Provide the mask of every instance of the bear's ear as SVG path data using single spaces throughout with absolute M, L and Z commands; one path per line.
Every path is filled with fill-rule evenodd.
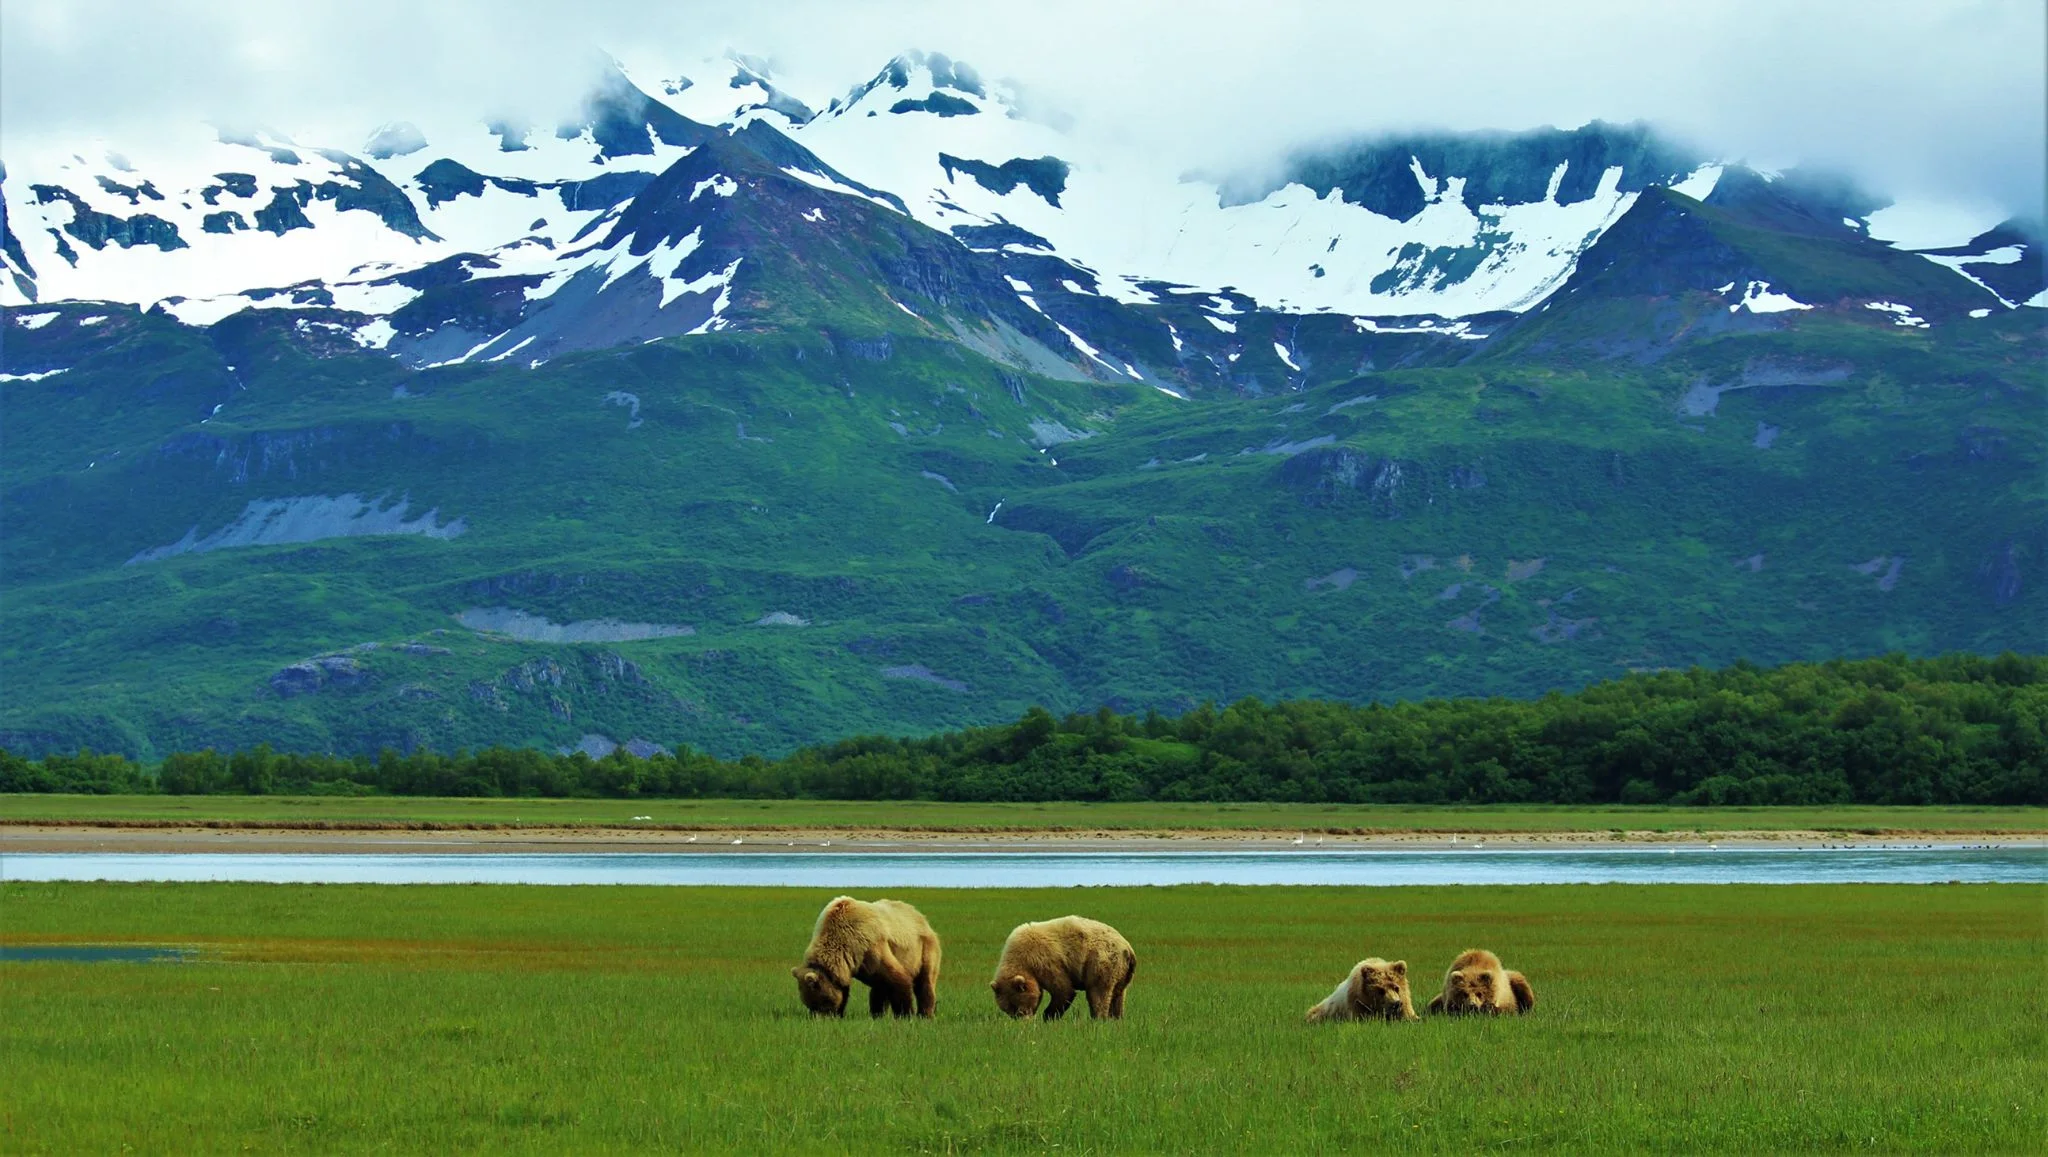
M 1022 974 L 1017 974 L 1010 979 L 1011 986 L 1016 990 L 1021 992 L 1027 989 L 1030 983 L 1029 978 Z
M 1000 991 L 1002 987 L 1001 981 L 990 981 L 990 988 L 995 991 Z
M 790 969 L 792 977 L 802 979 L 804 974 L 804 969 L 800 966 L 795 966 Z
M 1398 960 L 1393 962 L 1389 965 L 1389 969 L 1394 973 L 1400 975 L 1405 976 L 1407 972 L 1407 966 L 1404 960 Z

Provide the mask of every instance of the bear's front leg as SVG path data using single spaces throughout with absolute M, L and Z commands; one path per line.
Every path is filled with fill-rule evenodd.
M 1042 1015 L 1043 1020 L 1050 1021 L 1060 1019 L 1068 1010 L 1075 999 L 1075 991 L 1064 983 L 1056 987 L 1047 987 L 1044 992 L 1048 1002 Z
M 870 986 L 870 997 L 869 1001 L 871 1017 L 878 1018 L 882 1017 L 887 1009 L 888 1003 L 888 993 L 879 985 Z
M 878 997 L 885 997 L 891 1011 L 898 1017 L 908 1017 L 914 1013 L 914 990 L 911 976 L 891 959 L 881 963 L 873 983 L 873 988 Z M 879 1005 L 873 1015 L 881 1016 Z

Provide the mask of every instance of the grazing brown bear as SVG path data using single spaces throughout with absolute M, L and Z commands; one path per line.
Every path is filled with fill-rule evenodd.
M 1111 926 L 1078 916 L 1018 925 L 1007 938 L 991 986 L 998 1007 L 1006 1014 L 1019 1019 L 1031 1018 L 1043 997 L 1050 997 L 1042 1016 L 1049 1021 L 1061 1017 L 1072 1004 L 1076 991 L 1086 992 L 1092 1018 L 1120 1018 L 1124 1013 L 1125 993 L 1135 973 L 1136 957 L 1128 941 Z
M 1443 991 L 1429 1002 L 1428 1010 L 1453 1015 L 1479 1014 L 1526 1013 L 1535 1003 L 1533 990 L 1522 973 L 1506 970 L 1497 956 L 1488 950 L 1467 950 L 1454 960 L 1446 976 Z
M 1307 1010 L 1306 1022 L 1312 1024 L 1328 1021 L 1364 1020 L 1417 1021 L 1421 1019 L 1414 1009 L 1405 961 L 1388 962 L 1379 958 L 1368 958 L 1357 963 L 1343 982 L 1323 1001 Z
M 843 1016 L 853 980 L 870 985 L 870 1014 L 880 1018 L 887 1010 L 900 1017 L 915 1011 L 921 1017 L 933 1017 L 941 955 L 940 940 L 919 911 L 907 904 L 886 899 L 868 903 L 841 895 L 827 904 L 820 914 L 802 964 L 792 969 L 803 1004 L 815 1014 Z

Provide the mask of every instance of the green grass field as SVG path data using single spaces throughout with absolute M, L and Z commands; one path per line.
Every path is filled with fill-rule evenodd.
M 0 1148 L 9 1152 L 730 1150 L 823 1152 L 1533 1150 L 2036 1152 L 2048 1128 L 2048 912 L 2041 887 L 1181 888 L 907 892 L 947 940 L 938 1022 L 814 1021 L 801 1013 L 788 975 L 827 892 L 799 889 L 15 884 L 0 886 L 4 943 L 162 943 L 200 948 L 192 964 L 0 963 Z M 1141 961 L 1125 1022 L 1012 1023 L 999 1018 L 984 986 L 1005 931 L 1016 922 L 1074 910 L 1116 923 L 1135 944 Z M 1299 1019 L 1364 954 L 1406 958 L 1425 980 L 1470 945 L 1490 946 L 1534 981 L 1540 1003 L 1526 1019 L 1308 1028 Z
M 1115 803 L 943 803 L 908 801 L 514 799 L 496 798 L 0 795 L 0 824 L 48 821 L 390 824 L 742 827 L 766 826 L 982 830 L 1068 829 L 1073 830 L 1273 829 L 1480 832 L 1812 830 L 1849 832 L 2048 833 L 2048 807 L 1839 807 L 1481 806 Z

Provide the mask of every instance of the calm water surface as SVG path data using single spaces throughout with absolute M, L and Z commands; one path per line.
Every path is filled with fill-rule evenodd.
M 0 945 L 0 962 L 123 963 L 182 963 L 194 958 L 197 953 L 188 949 L 154 946 L 114 945 L 68 945 Z
M 736 852 L 553 854 L 147 854 L 29 853 L 0 855 L 0 880 L 235 881 L 279 883 L 765 885 L 827 888 L 1116 886 L 1191 884 L 1296 885 L 1369 885 L 1628 883 L 2048 883 L 2048 848 L 1688 849 L 1505 849 L 1496 851 L 1334 850 L 1167 852 L 1048 851 L 1038 852 Z

